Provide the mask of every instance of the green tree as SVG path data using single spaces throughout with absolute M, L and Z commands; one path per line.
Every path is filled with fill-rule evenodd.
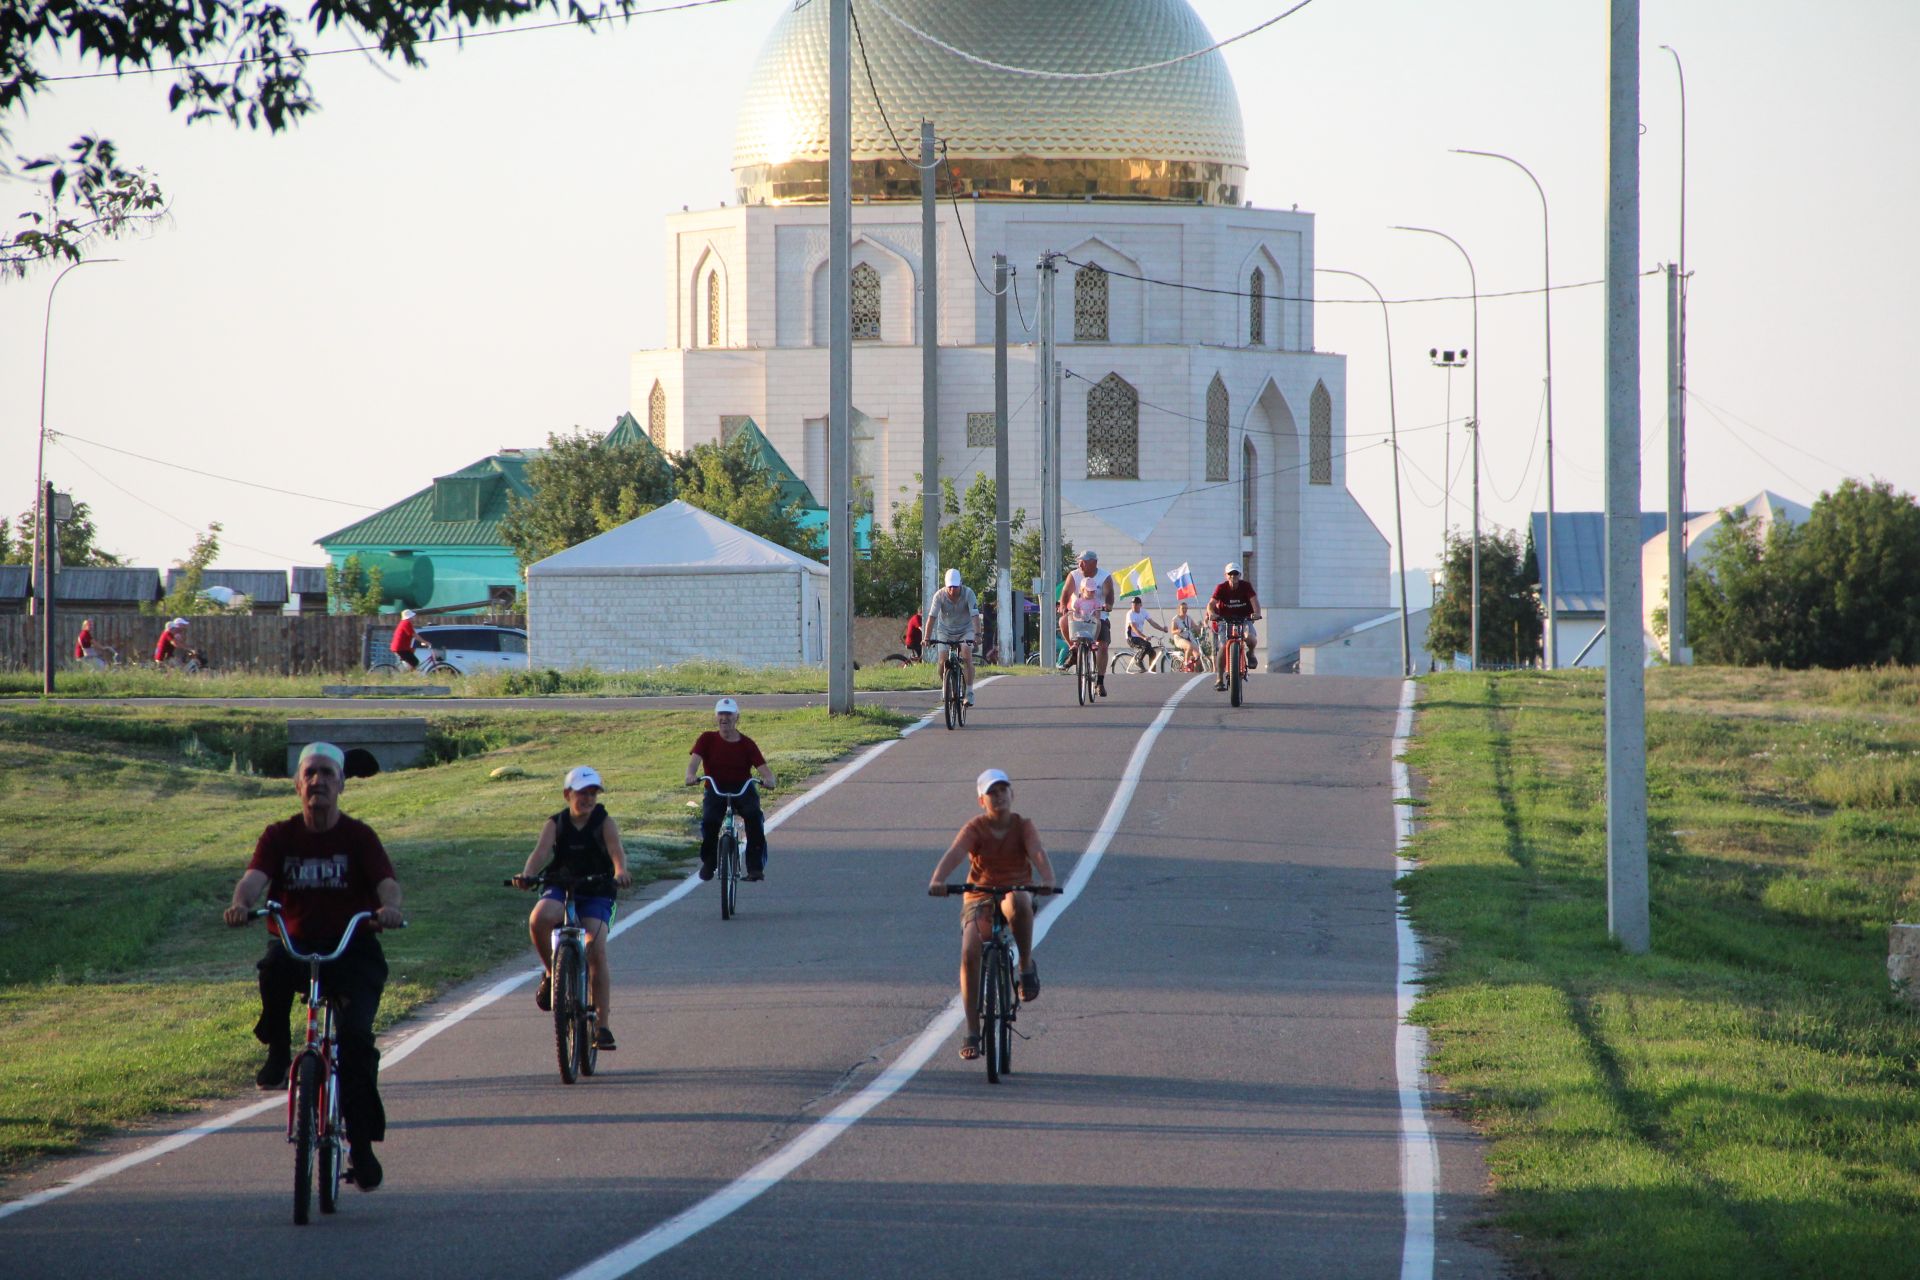
M 116 72 L 144 72 L 169 63 L 177 68 L 166 91 L 169 110 L 185 111 L 187 122 L 223 116 L 236 127 L 282 131 L 319 107 L 306 79 L 308 52 L 316 38 L 332 35 L 342 46 L 363 45 L 410 67 L 426 65 L 422 45 L 496 27 L 542 11 L 567 15 L 586 26 L 611 13 L 628 13 L 627 0 L 592 7 L 579 0 L 412 0 L 408 3 L 317 0 L 302 14 L 267 0 L 0 0 L 0 148 L 13 143 L 8 123 L 51 83 L 37 62 L 88 62 Z M 0 173 L 34 184 L 45 212 L 27 215 L 27 229 L 0 238 L 0 272 L 19 276 L 41 262 L 82 259 L 87 241 L 164 213 L 164 196 L 143 169 L 120 164 L 110 139 L 82 137 L 59 156 L 0 158 Z
M 914 497 L 893 507 L 885 528 L 876 519 L 869 557 L 859 565 L 855 581 L 855 611 L 866 616 L 906 616 L 926 603 L 920 596 L 922 577 L 922 497 L 916 492 Z M 977 473 L 963 495 L 951 478 L 942 482 L 942 519 L 939 535 L 942 569 L 956 567 L 985 603 L 994 589 L 996 482 L 984 473 Z M 1041 563 L 1040 529 L 1028 527 L 1024 507 L 1009 512 L 1013 589 L 1026 592 Z M 1074 550 L 1069 542 L 1062 547 L 1061 573 L 1073 565 Z
M 673 467 L 655 450 L 643 443 L 609 444 L 603 433 L 577 433 L 565 437 L 549 433 L 546 450 L 527 462 L 526 478 L 533 491 L 529 499 L 511 496 L 501 530 L 522 568 L 645 514 L 674 497 Z
M 97 547 L 97 532 L 88 503 L 75 501 L 69 518 L 56 524 L 60 562 L 66 566 L 112 566 L 124 564 L 124 559 Z M 8 522 L 0 519 L 0 564 L 29 564 L 32 558 L 34 543 L 34 510 L 30 507 L 14 522 L 12 539 L 7 538 Z
M 783 497 L 770 472 L 757 462 L 743 433 L 727 443 L 702 443 L 672 459 L 676 497 L 772 542 L 811 556 L 822 553 L 817 537 L 799 523 L 800 505 Z
M 379 567 L 364 568 L 357 554 L 349 554 L 337 567 L 330 562 L 326 568 L 329 614 L 370 616 L 377 615 L 383 602 L 383 573 Z
M 143 612 L 168 616 L 223 613 L 227 610 L 221 604 L 200 594 L 206 569 L 219 555 L 222 526 L 219 522 L 211 522 L 204 533 L 197 536 L 186 557 L 175 564 L 181 571 L 174 587 L 156 604 L 143 604 Z
M 1517 532 L 1495 528 L 1480 537 L 1480 612 L 1482 665 L 1512 663 L 1518 665 L 1536 661 L 1541 656 L 1543 635 L 1540 601 L 1531 581 L 1532 575 Z M 1441 663 L 1451 663 L 1455 654 L 1471 652 L 1472 542 L 1467 536 L 1447 535 L 1442 586 L 1434 600 L 1427 633 L 1426 649 Z

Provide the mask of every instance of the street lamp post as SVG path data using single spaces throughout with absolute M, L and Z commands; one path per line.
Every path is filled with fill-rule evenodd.
M 1348 276 L 1364 283 L 1380 303 L 1385 337 L 1390 421 L 1390 439 L 1393 452 L 1398 586 L 1401 620 L 1401 650 L 1404 676 L 1411 677 L 1412 663 L 1406 586 L 1405 547 L 1401 505 L 1400 462 L 1397 439 L 1397 417 L 1392 373 L 1390 315 L 1385 299 L 1371 281 L 1360 273 L 1338 269 L 1316 268 L 1320 272 Z
M 1661 44 L 1674 59 L 1679 80 L 1680 134 L 1679 240 L 1678 261 L 1671 283 L 1670 353 L 1669 357 L 1668 556 L 1668 607 L 1669 657 L 1674 666 L 1691 663 L 1686 592 L 1687 564 L 1685 494 L 1686 271 L 1685 258 L 1686 164 L 1686 108 L 1684 70 L 1676 50 Z
M 1478 394 L 1478 358 L 1473 363 L 1472 392 L 1473 406 L 1470 430 L 1472 472 L 1472 518 L 1470 628 L 1470 657 L 1472 668 L 1477 671 L 1480 666 L 1480 516 L 1479 493 L 1480 467 L 1480 424 Z M 1430 234 L 1446 240 L 1461 253 L 1469 269 L 1472 303 L 1473 349 L 1479 350 L 1477 275 L 1470 256 L 1457 240 L 1443 232 L 1428 228 L 1396 225 L 1393 229 Z
M 1548 203 L 1538 179 L 1526 165 L 1506 154 L 1468 149 L 1455 149 L 1456 153 L 1500 159 L 1520 169 L 1534 185 L 1542 206 L 1543 226 L 1543 291 L 1545 371 L 1545 468 L 1547 515 L 1542 564 L 1542 589 L 1547 609 L 1544 656 L 1547 670 L 1557 667 L 1557 608 L 1554 589 L 1554 515 L 1555 507 L 1554 474 L 1551 315 L 1552 292 Z
M 117 259 L 86 259 L 69 265 L 58 274 L 49 290 L 43 329 L 43 354 L 36 467 L 34 538 L 30 577 L 39 578 L 46 513 L 43 497 L 45 488 L 44 453 L 47 438 L 46 423 L 46 399 L 51 316 L 54 298 L 60 283 L 72 271 L 83 266 L 121 261 Z M 46 581 L 30 583 L 29 604 L 44 613 L 53 589 L 50 569 Z

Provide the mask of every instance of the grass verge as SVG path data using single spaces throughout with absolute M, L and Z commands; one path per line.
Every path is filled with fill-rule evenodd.
M 260 1053 L 249 1032 L 258 1008 L 251 968 L 265 941 L 261 929 L 229 930 L 217 919 L 262 827 L 298 811 L 288 781 L 260 776 L 284 764 L 285 714 L 194 707 L 74 708 L 51 703 L 0 708 L 0 1074 L 0 1178 L 36 1157 L 67 1152 L 112 1129 L 247 1086 Z M 500 879 L 520 869 L 545 817 L 559 808 L 558 781 L 570 765 L 591 761 L 608 780 L 607 806 L 620 823 L 637 883 L 677 874 L 697 840 L 682 778 L 688 747 L 712 719 L 701 711 L 521 712 L 432 716 L 432 766 L 350 781 L 343 808 L 373 825 L 392 854 L 406 897 L 410 928 L 386 944 L 392 974 L 380 1018 L 387 1025 L 436 993 L 525 951 L 526 897 L 500 888 Z M 849 717 L 831 718 L 820 708 L 756 711 L 747 726 L 787 788 L 859 745 L 892 737 L 908 717 L 865 706 Z
M 1427 786 L 1414 854 L 1423 864 L 1402 881 L 1434 962 L 1416 1016 L 1433 1034 L 1432 1064 L 1487 1138 L 1503 1237 L 1524 1262 L 1554 1276 L 1911 1276 L 1920 1248 L 1920 1019 L 1887 989 L 1887 924 L 1920 910 L 1920 812 L 1913 789 L 1920 742 L 1920 672 L 1788 673 L 1695 668 L 1650 671 L 1647 709 L 1652 953 L 1627 957 L 1607 940 L 1602 681 L 1584 673 L 1440 676 L 1425 680 L 1411 762 Z

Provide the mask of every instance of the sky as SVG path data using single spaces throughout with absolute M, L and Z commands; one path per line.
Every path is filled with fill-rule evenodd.
M 664 342 L 666 213 L 731 201 L 735 110 L 763 37 L 790 0 L 740 0 L 598 28 L 516 32 L 430 49 L 428 69 L 408 71 L 360 54 L 313 59 L 309 77 L 323 110 L 280 136 L 170 114 L 164 76 L 62 82 L 7 118 L 15 154 L 50 153 L 84 132 L 111 137 L 173 196 L 167 225 L 95 250 L 117 260 L 72 271 L 47 307 L 54 270 L 0 283 L 0 513 L 31 507 L 44 349 L 48 476 L 92 506 L 100 545 L 139 564 L 172 565 L 210 520 L 224 524 L 220 566 L 251 569 L 323 562 L 314 540 L 499 447 L 540 445 L 549 432 L 607 429 L 628 406 L 629 354 Z M 1319 265 L 1365 273 L 1390 300 L 1468 294 L 1467 264 L 1444 240 L 1391 229 L 1398 223 L 1444 230 L 1471 254 L 1482 295 L 1477 313 L 1468 300 L 1392 305 L 1394 397 L 1406 465 L 1401 489 L 1409 568 L 1437 564 L 1445 514 L 1464 527 L 1471 482 L 1433 347 L 1473 347 L 1483 434 L 1482 523 L 1516 529 L 1545 502 L 1542 204 L 1518 168 L 1449 149 L 1502 151 L 1532 168 L 1549 200 L 1554 284 L 1599 281 L 1605 262 L 1609 5 L 1568 0 L 1320 0 L 1226 50 L 1244 117 L 1254 204 L 1314 212 Z M 1808 504 L 1850 475 L 1920 492 L 1920 447 L 1901 386 L 1919 334 L 1920 256 L 1907 223 L 1920 195 L 1911 145 L 1920 116 L 1920 7 L 1909 0 L 1848 0 L 1841 4 L 1677 0 L 1642 7 L 1641 267 L 1679 257 L 1681 114 L 1675 48 L 1686 74 L 1689 508 L 1729 506 L 1767 488 Z M 1596 284 L 1553 293 L 1554 478 L 1558 510 L 1600 510 L 1604 496 L 1604 290 Z M 1357 437 L 1388 427 L 1382 310 L 1351 280 L 1320 277 L 1316 348 L 1348 355 L 1348 431 Z M 1665 281 L 1650 275 L 1641 290 L 1643 505 L 1662 510 L 1666 492 Z M 1395 499 L 1390 452 L 1372 445 L 1349 457 L 1349 488 L 1391 540 Z M 1218 40 L 1288 8 L 1280 0 L 1192 0 Z M 1452 375 L 1453 417 L 1471 411 L 1472 368 Z M 0 216 L 28 208 L 26 187 L 0 181 Z M 351 43 L 332 33 L 308 41 L 316 51 Z

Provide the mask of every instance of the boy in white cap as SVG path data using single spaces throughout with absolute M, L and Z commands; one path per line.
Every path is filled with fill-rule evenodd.
M 742 790 L 750 776 L 758 775 L 762 787 L 771 788 L 775 785 L 774 775 L 754 741 L 738 731 L 739 705 L 733 697 L 722 697 L 715 705 L 716 729 L 702 733 L 691 749 L 685 776 L 685 785 L 697 785 L 702 769 L 720 791 L 742 793 L 730 801 L 745 823 L 747 836 L 745 880 L 762 881 L 768 852 L 761 806 L 755 790 Z M 718 834 L 729 801 L 707 789 L 703 804 L 699 879 L 710 880 L 715 872 Z
M 969 860 L 967 883 L 998 888 L 1024 884 L 1054 885 L 1054 874 L 1032 821 L 1012 811 L 1013 792 L 1008 774 L 990 767 L 976 777 L 977 801 L 983 812 L 964 825 L 934 869 L 928 887 L 929 896 L 945 896 L 945 881 L 965 857 Z M 963 897 L 960 990 L 969 1028 L 958 1056 L 971 1060 L 981 1053 L 981 1034 L 976 997 L 981 940 L 990 929 L 991 895 L 968 893 Z M 1001 898 L 1001 907 L 1012 927 L 1021 960 L 1021 999 L 1030 1002 L 1039 997 L 1040 985 L 1032 950 L 1033 903 L 1029 893 L 1020 891 Z
M 564 884 L 548 884 L 529 918 L 529 931 L 544 972 L 534 997 L 541 1011 L 551 1011 L 551 935 L 565 920 L 566 883 L 576 887 L 575 910 L 588 934 L 587 952 L 591 998 L 597 1015 L 596 1048 L 610 1051 L 617 1048 L 611 1029 L 610 968 L 605 945 L 616 911 L 616 890 L 632 884 L 616 822 L 598 801 L 605 787 L 598 772 L 589 766 L 577 766 L 566 775 L 562 790 L 565 807 L 547 820 L 521 874 L 513 878 L 522 887 L 530 887 L 543 868 Z
M 1247 673 L 1254 669 L 1257 635 L 1251 624 L 1262 615 L 1258 598 L 1251 584 L 1245 581 L 1238 563 L 1224 565 L 1224 579 L 1215 588 L 1208 604 L 1208 616 L 1215 621 L 1216 631 L 1221 630 L 1219 623 L 1240 622 L 1246 624 L 1247 644 Z M 1227 646 L 1222 635 L 1215 657 L 1216 692 L 1227 688 Z
M 943 586 L 935 591 L 924 612 L 925 643 L 930 644 L 946 644 L 960 646 L 965 677 L 965 701 L 968 706 L 973 706 L 974 666 L 974 649 L 979 637 L 981 610 L 975 591 L 964 585 L 960 569 L 950 567 L 945 573 Z
M 343 752 L 331 743 L 308 743 L 297 759 L 294 782 L 302 813 L 266 827 L 222 917 L 229 926 L 242 927 L 263 891 L 282 904 L 281 916 L 300 951 L 326 953 L 334 950 L 354 914 L 372 910 L 381 929 L 403 925 L 402 897 L 390 859 L 371 827 L 340 812 L 339 799 L 345 784 Z M 351 1168 L 347 1175 L 363 1191 L 374 1191 L 384 1176 L 371 1144 L 384 1139 L 385 1115 L 377 1084 L 379 1055 L 372 1028 L 389 971 L 375 930 L 361 925 L 343 956 L 321 968 L 323 984 L 339 1005 L 338 1037 L 341 1107 L 348 1133 Z M 309 966 L 289 956 L 276 935 L 256 967 L 262 1009 L 253 1034 L 267 1046 L 267 1057 L 255 1080 L 262 1089 L 284 1088 L 290 1063 L 289 1017 L 296 990 L 305 990 Z

